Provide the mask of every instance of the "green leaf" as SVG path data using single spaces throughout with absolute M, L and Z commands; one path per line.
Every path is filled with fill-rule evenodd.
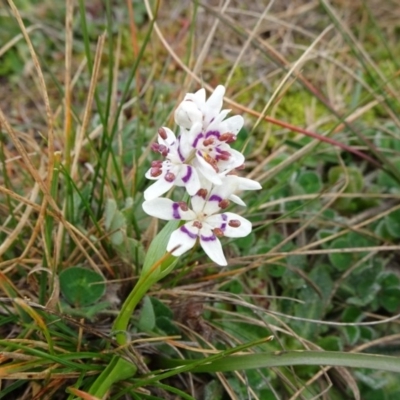
M 117 207 L 116 201 L 113 199 L 108 199 L 105 206 L 105 222 L 104 222 L 106 230 L 108 230 L 108 232 L 111 228 L 111 224 L 113 220 L 114 216 L 117 211 L 118 208 Z
M 145 258 L 143 267 L 142 274 L 143 275 L 148 271 L 164 257 L 166 253 L 166 248 L 170 237 L 173 231 L 177 229 L 180 224 L 180 220 L 174 220 L 168 222 L 164 227 L 157 235 L 151 243 L 149 247 Z M 170 256 L 165 260 L 163 261 L 161 265 L 158 269 L 159 273 L 164 272 L 167 270 L 170 271 L 176 263 L 178 259 L 174 256 Z
M 342 271 L 350 268 L 353 262 L 353 258 L 351 253 L 330 253 L 328 256 L 333 266 L 337 268 L 338 270 Z M 349 242 L 344 238 L 338 238 L 333 241 L 331 247 L 333 249 L 338 249 L 347 248 L 351 247 Z
M 218 381 L 214 380 L 212 380 L 212 381 L 206 384 L 204 388 L 204 392 L 203 396 L 204 400 L 222 400 L 223 396 L 223 389 L 221 385 Z
M 83 307 L 88 306 L 96 302 L 104 295 L 106 287 L 103 277 L 94 271 L 83 267 L 75 266 L 77 267 L 71 267 L 61 272 L 59 276 L 60 286 L 61 293 L 69 303 L 77 307 Z
M 400 363 L 398 357 L 377 355 L 361 353 L 354 353 L 323 351 L 284 351 L 280 352 L 266 352 L 253 354 L 239 355 L 233 355 L 213 360 L 205 360 L 205 365 L 201 365 L 190 369 L 191 372 L 205 372 L 203 373 L 236 371 L 259 368 L 268 368 L 282 366 L 307 365 L 332 366 L 363 368 L 388 371 L 400 373 Z M 164 366 L 170 365 L 169 368 L 185 365 L 194 361 L 176 360 L 166 360 Z
M 180 331 L 170 318 L 163 316 L 161 316 L 156 318 L 156 324 L 157 328 L 164 332 L 168 335 L 176 335 L 180 334 Z
M 156 324 L 154 311 L 151 299 L 147 296 L 146 295 L 143 299 L 142 306 L 139 317 L 138 325 L 139 329 L 146 332 L 151 331 L 152 331 Z
M 400 287 L 387 287 L 389 288 L 384 288 L 379 294 L 379 301 L 380 303 L 388 312 L 393 313 L 398 311 L 400 307 Z
M 119 381 L 130 378 L 136 374 L 137 368 L 135 365 L 117 355 L 113 357 L 113 358 L 109 364 L 99 376 L 91 387 L 89 393 L 94 395 L 100 398 L 102 398 L 113 384 Z
M 172 310 L 168 307 L 161 301 L 157 298 L 153 297 L 150 297 L 151 303 L 152 301 L 152 306 L 156 317 L 162 317 L 160 316 L 166 317 L 171 319 L 173 318 L 173 314 Z
M 343 349 L 343 347 L 342 342 L 340 338 L 336 336 L 328 336 L 323 338 L 322 338 L 317 341 L 317 345 L 324 349 L 324 350 L 333 351 L 339 351 Z
M 308 194 L 319 193 L 322 188 L 322 186 L 320 178 L 318 174 L 314 172 L 310 171 L 306 171 L 301 173 L 300 174 L 296 180 L 296 182 L 300 185 L 304 192 L 304 193 Z
M 400 238 L 400 210 L 397 210 L 392 212 L 384 217 L 384 222 L 385 220 L 387 230 L 392 237 L 395 238 Z

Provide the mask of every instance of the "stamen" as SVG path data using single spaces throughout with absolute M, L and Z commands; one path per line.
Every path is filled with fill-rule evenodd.
M 220 135 L 219 138 L 220 141 L 223 141 L 227 143 L 231 143 L 235 141 L 236 140 L 236 136 L 234 134 L 230 133 L 224 133 Z
M 160 160 L 156 160 L 151 162 L 151 167 L 156 168 L 161 168 L 162 164 L 162 161 Z
M 158 133 L 160 137 L 164 140 L 168 139 L 167 138 L 167 134 L 165 129 L 161 127 L 161 128 L 158 129 Z
M 199 189 L 197 193 L 196 194 L 201 197 L 205 200 L 207 196 L 208 192 L 208 190 L 206 189 Z
M 166 177 L 164 177 L 167 182 L 173 182 L 176 178 L 175 174 L 171 173 L 172 172 L 167 172 L 165 176 Z
M 162 173 L 162 172 L 161 168 L 157 167 L 153 167 L 152 169 L 151 167 L 150 174 L 153 178 L 154 177 L 160 176 Z
M 221 209 L 225 209 L 230 205 L 230 201 L 228 199 L 225 199 L 221 200 L 218 204 L 218 205 Z
M 189 208 L 188 207 L 187 203 L 186 203 L 182 201 L 177 203 L 179 204 L 179 206 L 182 211 L 188 211 Z
M 224 233 L 222 229 L 220 228 L 215 228 L 214 227 L 213 232 L 216 235 L 214 236 L 220 237 L 224 236 Z
M 238 220 L 233 220 L 235 219 L 231 220 L 230 220 L 228 224 L 230 226 L 234 228 L 236 228 L 240 226 L 241 224 L 242 223 Z
M 217 158 L 220 160 L 226 161 L 230 159 L 231 155 L 232 154 L 227 151 L 224 150 L 220 152 L 221 153 L 217 155 Z
M 152 151 L 158 152 L 159 150 L 160 145 L 157 143 L 152 143 L 151 146 L 151 150 L 154 150 Z
M 217 160 L 213 158 L 206 154 L 204 156 L 205 161 L 211 165 L 216 172 L 219 172 L 219 169 L 217 165 Z
M 202 227 L 202 223 L 201 222 L 196 220 L 196 221 L 193 222 L 193 226 L 199 229 L 203 228 Z
M 163 145 L 159 145 L 159 151 L 164 157 L 168 155 L 168 149 L 167 147 Z
M 208 138 L 203 141 L 203 145 L 206 146 L 208 146 L 214 144 L 214 140 L 215 141 L 213 137 L 210 137 Z

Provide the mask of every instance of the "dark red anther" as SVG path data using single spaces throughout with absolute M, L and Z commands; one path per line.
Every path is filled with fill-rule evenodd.
M 224 150 L 220 152 L 217 156 L 219 160 L 221 160 L 226 161 L 230 159 L 231 155 L 232 154 L 228 151 L 227 151 Z
M 227 143 L 231 143 L 235 141 L 236 140 L 236 136 L 234 134 L 230 133 L 224 133 L 219 136 L 219 140 Z
M 152 143 L 151 146 L 151 150 L 158 152 L 160 147 L 161 146 L 157 143 Z
M 168 139 L 167 138 L 167 134 L 165 129 L 161 127 L 161 128 L 158 129 L 158 133 L 160 137 L 164 140 Z
M 231 227 L 236 228 L 240 226 L 241 224 L 242 223 L 238 220 L 232 219 L 234 220 L 230 220 L 228 224 Z
M 157 167 L 153 167 L 152 169 L 151 167 L 150 174 L 153 178 L 154 177 L 160 176 L 162 173 L 162 172 L 161 168 Z
M 162 164 L 162 161 L 160 160 L 156 160 L 151 162 L 151 167 L 156 168 L 161 168 Z
M 199 229 L 203 228 L 202 227 L 202 223 L 201 222 L 196 220 L 196 221 L 193 222 L 193 226 Z
M 163 145 L 159 145 L 159 150 L 158 150 L 164 157 L 168 155 L 168 149 L 167 147 Z
M 230 204 L 229 200 L 228 199 L 225 199 L 221 200 L 218 204 L 218 206 L 222 209 L 226 209 Z
M 206 146 L 212 145 L 214 142 L 215 141 L 213 137 L 210 137 L 208 138 L 203 141 L 203 145 Z
M 200 188 L 196 194 L 201 197 L 205 200 L 207 196 L 208 192 L 208 191 L 209 190 L 205 189 L 202 188 L 201 190 Z
M 222 229 L 220 228 L 215 228 L 214 227 L 213 232 L 216 235 L 214 236 L 220 237 L 224 236 L 224 233 Z
M 188 211 L 189 208 L 188 207 L 187 203 L 186 203 L 182 201 L 177 203 L 179 204 L 179 206 L 182 211 Z
M 166 177 L 164 177 L 167 182 L 173 182 L 176 178 L 176 177 L 173 173 L 169 172 L 167 172 L 165 176 Z

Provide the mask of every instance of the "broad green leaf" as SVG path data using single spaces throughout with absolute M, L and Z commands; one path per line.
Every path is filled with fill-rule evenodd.
M 75 267 L 71 267 L 61 272 L 59 276 L 60 286 L 61 293 L 69 303 L 77 307 L 83 307 L 88 306 L 96 302 L 104 295 L 106 287 L 103 277 L 96 272 L 87 268 L 77 266 Z
M 342 253 L 330 253 L 328 257 L 334 267 L 341 271 L 348 269 L 353 263 L 353 257 L 351 253 Z M 333 249 L 338 249 L 347 248 L 351 247 L 351 243 L 350 243 L 344 238 L 338 238 L 333 241 L 331 247 Z
M 115 355 L 108 366 L 104 370 L 96 380 L 90 389 L 90 393 L 100 398 L 102 398 L 112 386 L 115 383 L 122 380 L 130 378 L 136 374 L 137 368 L 134 364 L 124 359 L 117 355 Z
M 320 178 L 318 174 L 314 172 L 310 171 L 304 171 L 297 177 L 296 182 L 300 185 L 304 192 L 304 193 L 308 194 L 319 193 L 322 188 L 322 186 Z
M 152 303 L 151 299 L 147 296 L 146 295 L 143 299 L 142 303 L 142 307 L 140 311 L 138 325 L 139 329 L 146 332 L 154 329 L 156 323 L 155 318 L 155 314 Z
M 400 308 L 400 287 L 386 287 L 388 288 L 383 288 L 383 289 L 379 294 L 379 301 L 383 308 L 384 307 L 388 312 L 393 313 L 397 312 Z
M 400 238 L 400 210 L 397 210 L 392 212 L 384 217 L 384 222 L 385 220 L 387 230 L 392 237 L 395 238 Z
M 145 258 L 143 267 L 142 274 L 143 275 L 148 271 L 155 265 L 164 257 L 166 253 L 166 249 L 171 233 L 178 228 L 180 224 L 180 220 L 174 220 L 168 222 L 164 227 L 157 235 L 151 243 L 149 247 Z M 170 255 L 167 259 L 163 261 L 161 265 L 157 269 L 159 272 L 167 270 L 171 270 L 176 263 L 178 259 L 175 257 Z

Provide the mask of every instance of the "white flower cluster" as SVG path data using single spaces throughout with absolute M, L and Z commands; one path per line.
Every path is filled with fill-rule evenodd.
M 229 205 L 231 201 L 242 206 L 246 205 L 235 193 L 242 190 L 261 190 L 261 185 L 256 181 L 237 176 L 235 172 L 244 165 L 244 156 L 239 152 L 228 145 L 234 141 L 244 122 L 241 116 L 226 117 L 231 110 L 221 110 L 225 88 L 220 84 L 206 102 L 205 90 L 201 89 L 195 93 L 188 93 L 175 111 L 175 121 L 180 128 L 180 133 L 178 137 L 169 129 L 165 127 L 158 129 L 158 143 L 153 143 L 152 150 L 158 152 L 164 157 L 163 161 L 153 161 L 151 167 L 146 174 L 147 178 L 156 181 L 144 193 L 143 209 L 149 215 L 166 220 L 182 220 L 186 222 L 171 234 L 166 251 L 172 251 L 173 255 L 178 256 L 192 248 L 198 240 L 208 256 L 219 265 L 228 265 L 218 237 L 245 237 L 251 232 L 252 226 L 248 220 L 236 214 L 224 211 Z M 175 202 L 166 198 L 159 198 L 174 186 L 184 187 L 190 198 L 190 207 L 185 201 Z

